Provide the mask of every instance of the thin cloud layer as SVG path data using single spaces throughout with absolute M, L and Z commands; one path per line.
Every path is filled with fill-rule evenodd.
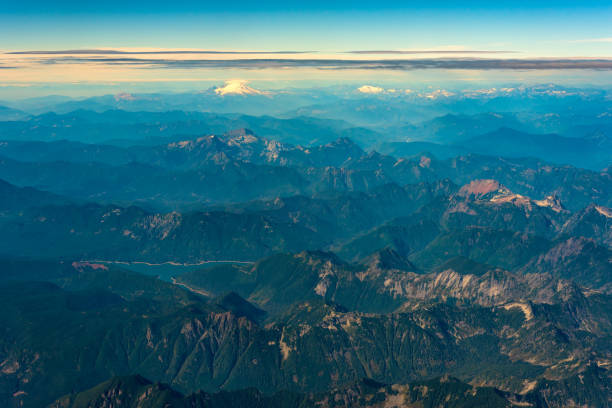
M 65 72 L 72 72 L 83 80 L 113 80 L 118 77 L 110 72 L 119 70 L 124 77 L 132 79 L 143 77 L 141 70 L 160 71 L 167 70 L 167 76 L 173 70 L 261 70 L 275 70 L 285 75 L 292 70 L 349 71 L 373 72 L 377 71 L 456 70 L 493 71 L 498 70 L 513 71 L 587 70 L 612 71 L 612 58 L 487 58 L 469 57 L 409 58 L 339 58 L 335 57 L 313 58 L 309 55 L 277 58 L 273 55 L 245 57 L 227 55 L 223 56 L 198 57 L 197 55 L 164 55 L 160 54 L 144 55 L 118 53 L 109 55 L 87 54 L 88 50 L 78 50 L 82 55 L 40 54 L 24 54 L 14 55 L 0 54 L 0 68 L 7 74 L 10 67 L 12 77 L 22 82 L 32 81 L 34 77 L 40 75 L 41 68 L 48 67 L 49 76 L 53 75 L 56 81 L 64 81 Z M 370 88 L 369 93 L 377 92 Z
M 606 37 L 602 38 L 597 38 L 585 39 L 569 41 L 572 43 L 612 43 L 612 37 Z
M 612 59 L 496 59 L 460 58 L 402 59 L 371 59 L 361 60 L 339 59 L 277 59 L 273 58 L 261 59 L 204 59 L 136 58 L 118 57 L 114 58 L 98 57 L 87 58 L 66 56 L 62 57 L 43 58 L 27 60 L 33 64 L 95 64 L 122 65 L 147 68 L 168 68 L 193 69 L 202 68 L 217 69 L 232 68 L 238 69 L 301 68 L 371 70 L 457 69 L 468 70 L 543 70 L 572 69 L 593 69 L 608 70 L 612 69 Z
M 352 51 L 348 51 L 347 53 L 352 54 L 360 54 L 383 55 L 408 55 L 431 54 L 496 54 L 517 53 L 517 51 L 491 50 L 356 50 Z
M 179 54 L 191 55 L 206 54 L 225 54 L 232 55 L 243 54 L 247 55 L 268 54 L 302 54 L 313 53 L 316 51 L 230 51 L 208 50 L 136 50 L 132 51 L 107 49 L 78 49 L 74 50 L 45 50 L 23 51 L 16 51 L 6 52 L 6 54 L 17 55 L 138 55 Z

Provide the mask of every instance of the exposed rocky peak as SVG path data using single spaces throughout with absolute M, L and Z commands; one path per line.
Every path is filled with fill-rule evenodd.
M 480 276 L 469 274 L 461 274 L 453 269 L 447 269 L 437 273 L 417 276 L 396 283 L 393 287 L 393 292 L 404 299 L 406 303 L 411 305 L 425 302 L 440 301 L 445 301 L 449 299 L 455 299 L 485 306 L 501 305 L 511 301 L 519 301 L 524 299 L 526 288 L 525 284 L 519 276 L 506 271 L 491 270 Z
M 171 143 L 165 147 L 170 151 L 174 151 L 188 153 L 195 153 L 203 151 L 211 151 L 213 152 L 222 151 L 230 146 L 233 140 L 240 139 L 240 135 L 233 136 L 229 134 L 220 135 L 213 134 L 194 138 L 196 139 L 188 139 Z M 232 143 L 236 146 L 240 143 Z M 242 137 L 247 137 L 247 135 L 242 135 Z
M 557 213 L 567 213 L 567 212 L 557 197 L 553 195 L 547 197 L 541 200 L 535 200 L 519 194 L 515 194 L 507 190 L 500 190 L 494 196 L 490 198 L 489 202 L 501 204 L 506 203 L 511 203 L 517 206 L 522 207 L 529 211 L 533 211 L 534 207 L 547 208 Z
M 497 181 L 492 179 L 482 179 L 478 180 L 474 180 L 460 188 L 458 195 L 468 198 L 479 198 L 485 195 L 489 194 L 493 192 L 498 192 L 502 188 L 501 184 Z
M 441 205 L 440 224 L 445 228 L 451 230 L 462 230 L 468 226 L 527 233 L 542 236 L 551 239 L 557 235 L 569 215 L 553 198 L 536 202 L 528 197 L 513 192 L 493 181 L 488 181 L 484 183 L 475 183 L 461 188 L 459 193 L 450 196 L 445 204 Z
M 365 154 L 362 149 L 348 138 L 344 137 L 330 143 L 311 147 L 295 146 L 258 136 L 248 129 L 237 129 L 221 135 L 210 135 L 172 143 L 166 146 L 167 151 L 179 156 L 170 162 L 175 165 L 183 165 L 188 162 L 196 166 L 206 162 L 215 155 L 222 153 L 230 159 L 260 164 L 272 164 L 282 166 L 314 167 L 329 166 L 340 167 L 360 160 Z
M 533 291 L 530 300 L 535 303 L 544 303 L 567 302 L 576 299 L 584 299 L 589 290 L 570 280 L 564 279 L 557 279 L 550 273 L 527 273 L 522 275 L 526 282 L 526 287 Z
M 479 201 L 489 202 L 497 204 L 511 203 L 517 206 L 532 208 L 533 201 L 528 197 L 518 194 L 513 193 L 511 190 L 494 180 L 477 180 L 468 185 L 468 193 L 467 197 Z
M 191 139 L 170 143 L 165 147 L 171 152 L 182 152 L 200 159 L 202 154 L 213 155 L 222 153 L 229 156 L 234 159 L 253 161 L 260 157 L 266 158 L 269 155 L 292 148 L 277 141 L 261 138 L 248 129 L 237 129 L 221 135 L 209 135 Z
M 606 218 L 612 218 L 612 209 L 607 207 L 601 206 L 594 206 L 594 208 L 598 213 L 602 215 Z
M 443 301 L 451 298 L 484 306 L 502 306 L 514 303 L 540 303 L 551 304 L 584 299 L 584 292 L 581 287 L 570 281 L 554 278 L 550 275 L 542 274 L 530 274 L 524 275 L 498 269 L 492 269 L 480 275 L 461 273 L 449 268 L 436 273 L 424 275 L 416 275 L 394 286 L 394 291 L 405 299 L 408 306 L 434 300 Z
M 237 158 L 249 161 L 257 161 L 258 158 L 265 157 L 266 152 L 273 151 L 278 151 L 282 150 L 282 144 L 278 142 L 263 138 L 256 135 L 251 131 L 247 129 L 238 129 L 216 137 L 222 143 L 221 148 L 232 153 L 231 154 Z
M 569 213 L 563 206 L 558 196 L 554 194 L 548 196 L 543 199 L 538 200 L 519 194 L 515 193 L 497 181 L 492 179 L 483 179 L 481 180 L 474 180 L 460 188 L 456 196 L 464 198 L 468 201 L 483 202 L 487 202 L 495 204 L 510 204 L 524 209 L 530 212 L 535 208 L 547 208 L 557 213 Z
M 555 194 L 546 197 L 542 200 L 534 200 L 535 204 L 541 207 L 546 207 L 550 208 L 554 211 L 559 213 L 562 212 L 567 212 L 558 196 Z
M 440 265 L 434 268 L 433 272 L 436 273 L 441 272 L 447 270 L 453 270 L 460 274 L 469 274 L 478 276 L 482 275 L 491 270 L 496 269 L 496 268 L 489 265 L 483 264 L 462 256 L 457 256 L 452 258 Z
M 244 128 L 228 131 L 224 136 L 226 143 L 231 144 L 239 145 L 244 144 L 251 144 L 257 142 L 262 141 L 262 139 L 258 138 L 250 129 Z
M 185 140 L 169 143 L 166 147 L 170 150 L 176 150 L 180 149 L 185 150 L 193 150 L 195 147 L 204 143 L 211 143 L 218 142 L 218 138 L 214 135 L 205 136 L 194 139 Z
M 433 156 L 428 154 L 424 154 L 419 157 L 419 167 L 424 168 L 430 168 L 433 160 L 434 160 Z
M 509 203 L 514 205 L 518 207 L 522 207 L 530 211 L 533 209 L 535 202 L 528 197 L 518 194 L 513 194 L 510 190 L 504 189 L 496 192 L 490 197 L 488 201 L 492 203 L 498 204 L 502 204 Z
M 482 264 L 463 257 L 453 258 L 430 273 L 415 273 L 416 268 L 394 251 L 390 249 L 384 249 L 373 254 L 358 264 L 339 264 L 335 258 L 323 253 L 302 253 L 294 256 L 308 266 L 311 273 L 316 275 L 314 291 L 319 296 L 337 301 L 353 310 L 369 311 L 376 310 L 354 298 L 358 293 L 360 298 L 377 299 L 382 308 L 396 308 L 404 304 L 404 308 L 410 309 L 415 305 L 452 299 L 484 306 L 497 306 L 515 302 L 536 302 L 551 303 L 584 297 L 582 288 L 571 281 L 556 278 L 550 274 L 542 273 L 525 275 Z

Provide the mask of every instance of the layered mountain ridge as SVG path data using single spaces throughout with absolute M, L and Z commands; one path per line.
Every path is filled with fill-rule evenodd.
M 0 122 L 0 404 L 7 407 L 298 407 L 609 407 L 612 354 L 612 180 L 608 160 L 607 116 L 589 116 L 581 104 L 552 117 L 547 110 L 562 103 L 553 96 L 540 97 L 525 89 L 521 105 L 538 106 L 538 112 L 493 113 L 466 106 L 467 113 L 431 115 L 411 124 L 404 119 L 440 105 L 432 99 L 410 114 L 404 99 L 391 100 L 383 110 L 376 96 L 300 108 L 314 117 L 280 118 L 194 112 L 152 112 L 104 111 L 106 106 L 138 107 L 174 100 L 151 95 L 149 99 L 96 98 L 83 101 L 99 110 L 22 116 L 20 112 L 3 112 L 13 122 Z M 272 95 L 217 95 L 210 89 L 205 96 L 192 95 L 194 103 L 211 97 L 224 106 L 239 106 L 249 98 L 277 104 Z M 323 116 L 348 111 L 362 127 Z M 448 110 L 470 98 L 448 98 Z M 60 102 L 58 113 L 80 103 Z M 502 102 L 492 95 L 487 110 Z M 583 159 L 572 158 L 570 150 L 584 153 Z M 602 110 L 606 102 L 593 96 Z

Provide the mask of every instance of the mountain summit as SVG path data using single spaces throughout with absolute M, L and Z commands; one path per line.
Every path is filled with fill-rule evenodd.
M 269 93 L 262 91 L 253 88 L 247 85 L 249 81 L 245 80 L 237 80 L 231 80 L 225 81 L 224 87 L 218 87 L 213 91 L 218 95 L 222 96 L 229 95 L 265 95 Z

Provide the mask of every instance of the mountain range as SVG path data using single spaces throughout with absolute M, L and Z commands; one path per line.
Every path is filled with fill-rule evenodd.
M 0 121 L 0 406 L 11 408 L 164 408 L 269 407 L 273 408 L 364 407 L 608 407 L 612 405 L 612 189 L 611 100 L 605 91 L 541 86 L 472 91 L 425 90 L 399 93 L 385 88 L 364 95 L 357 87 L 263 92 L 241 80 L 220 87 L 182 94 L 119 94 L 80 99 L 56 96 L 1 103 Z

